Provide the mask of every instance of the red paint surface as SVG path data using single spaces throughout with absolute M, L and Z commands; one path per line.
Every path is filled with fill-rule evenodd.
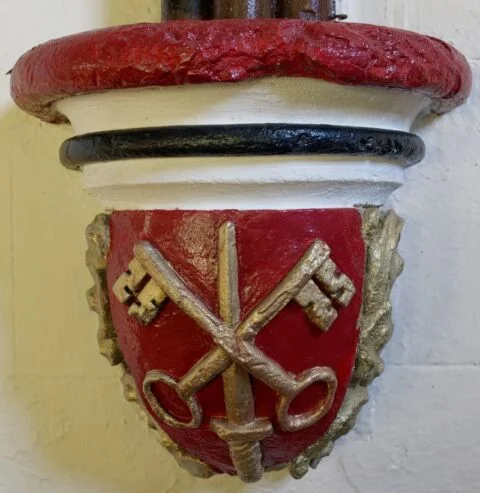
M 111 217 L 111 246 L 108 269 L 108 281 L 110 289 L 118 276 L 124 272 L 133 256 L 133 245 L 140 240 L 147 240 L 157 247 L 191 288 L 218 315 L 217 288 L 217 236 L 219 226 L 227 219 L 236 224 L 242 313 L 243 317 L 275 287 L 317 238 L 327 242 L 332 250 L 332 257 L 341 271 L 348 275 L 356 287 L 357 293 L 349 306 L 340 310 L 338 318 L 328 333 L 322 333 L 310 322 L 301 308 L 292 302 L 257 337 L 257 345 L 286 369 L 296 374 L 316 366 L 330 366 L 336 371 L 339 385 L 333 407 L 324 419 L 310 428 L 296 433 L 288 433 L 279 429 L 275 415 L 276 394 L 260 381 L 254 381 L 257 417 L 269 417 L 275 427 L 275 434 L 264 441 L 263 446 L 266 467 L 288 462 L 313 443 L 326 431 L 334 419 L 344 398 L 353 368 L 358 340 L 358 321 L 361 304 L 365 255 L 361 229 L 361 216 L 356 209 L 331 209 L 296 211 L 227 211 L 205 212 L 167 211 L 134 211 L 114 212 Z M 127 314 L 128 307 L 121 304 L 111 293 L 110 298 L 114 325 L 126 360 L 140 389 L 146 372 L 157 368 L 179 379 L 203 356 L 214 347 L 212 339 L 169 300 L 152 324 L 144 327 Z M 233 473 L 227 445 L 208 429 L 209 417 L 225 417 L 225 410 L 222 379 L 218 377 L 197 394 L 205 418 L 198 430 L 177 430 L 159 422 L 163 429 L 180 445 L 218 470 Z M 155 392 L 161 403 L 178 418 L 188 421 L 189 414 L 173 392 L 157 385 Z M 301 395 L 291 408 L 293 412 L 310 409 L 324 391 L 320 386 Z
M 417 91 L 431 97 L 434 112 L 446 111 L 462 103 L 471 91 L 471 70 L 463 55 L 451 46 L 437 39 L 402 30 L 362 24 L 292 20 L 252 19 L 212 21 L 174 21 L 163 23 L 114 27 L 66 37 L 42 44 L 23 55 L 14 67 L 11 82 L 12 97 L 22 109 L 46 121 L 61 122 L 65 118 L 56 112 L 52 105 L 55 101 L 73 95 L 114 89 L 177 85 L 191 83 L 231 82 L 267 76 L 288 76 L 317 78 L 342 84 L 384 86 Z

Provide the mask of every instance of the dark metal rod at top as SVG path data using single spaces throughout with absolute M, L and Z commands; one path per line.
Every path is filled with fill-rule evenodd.
M 276 16 L 276 0 L 214 0 L 214 18 L 218 19 L 227 18 L 272 18 Z
M 163 0 L 162 18 L 166 20 L 199 19 L 254 18 L 292 18 L 312 20 L 333 20 L 341 16 L 337 16 L 336 11 L 335 0 Z
M 212 2 L 209 0 L 163 0 L 162 5 L 162 19 L 167 20 L 203 19 L 212 19 L 213 15 Z

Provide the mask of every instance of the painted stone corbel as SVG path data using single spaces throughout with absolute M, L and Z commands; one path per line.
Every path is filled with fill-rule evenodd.
M 335 440 L 353 428 L 357 414 L 368 398 L 368 385 L 384 370 L 380 352 L 392 334 L 390 291 L 403 266 L 396 250 L 403 222 L 394 212 L 381 208 L 390 194 L 403 184 L 404 169 L 422 160 L 426 148 L 420 137 L 409 132 L 413 122 L 421 113 L 451 111 L 469 95 L 472 75 L 463 55 L 441 41 L 409 32 L 369 25 L 284 19 L 227 19 L 172 22 L 115 27 L 47 42 L 22 56 L 12 73 L 12 96 L 22 109 L 49 123 L 71 122 L 75 135 L 63 144 L 59 155 L 64 166 L 81 172 L 85 188 L 112 212 L 99 215 L 87 230 L 87 262 L 96 285 L 88 292 L 89 306 L 100 316 L 99 349 L 112 365 L 121 365 L 126 399 L 139 404 L 148 422 L 181 466 L 200 478 L 222 473 L 237 475 L 245 482 L 259 481 L 265 471 L 288 467 L 293 477 L 301 478 L 332 450 Z M 331 10 L 310 13 L 315 19 L 337 15 Z

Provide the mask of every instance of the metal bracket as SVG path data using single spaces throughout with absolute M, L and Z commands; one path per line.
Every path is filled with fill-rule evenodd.
M 164 20 L 197 19 L 252 18 L 285 18 L 302 19 L 316 21 L 333 21 L 346 19 L 347 15 L 337 13 L 336 0 L 162 0 L 162 16 Z
M 284 18 L 298 18 L 315 21 L 326 21 L 343 20 L 347 18 L 347 15 L 343 14 L 337 14 L 336 4 L 336 0 L 284 0 L 279 2 L 280 4 L 280 8 L 277 16 Z

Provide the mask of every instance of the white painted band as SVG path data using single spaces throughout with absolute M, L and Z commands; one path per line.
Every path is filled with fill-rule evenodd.
M 252 156 L 247 157 L 195 158 L 165 158 L 94 164 L 86 166 L 83 171 L 85 188 L 107 207 L 117 209 L 175 209 L 204 209 L 219 208 L 256 209 L 277 208 L 286 209 L 353 206 L 359 204 L 382 205 L 390 193 L 403 184 L 403 167 L 376 159 L 367 161 L 362 158 L 322 156 L 292 156 L 266 157 Z M 212 84 L 121 90 L 66 98 L 58 103 L 58 110 L 68 116 L 77 134 L 107 130 L 178 125 L 261 123 L 299 123 L 345 125 L 408 131 L 416 117 L 428 107 L 430 100 L 415 93 L 391 89 L 342 86 L 318 80 L 299 78 L 268 78 L 232 84 Z

